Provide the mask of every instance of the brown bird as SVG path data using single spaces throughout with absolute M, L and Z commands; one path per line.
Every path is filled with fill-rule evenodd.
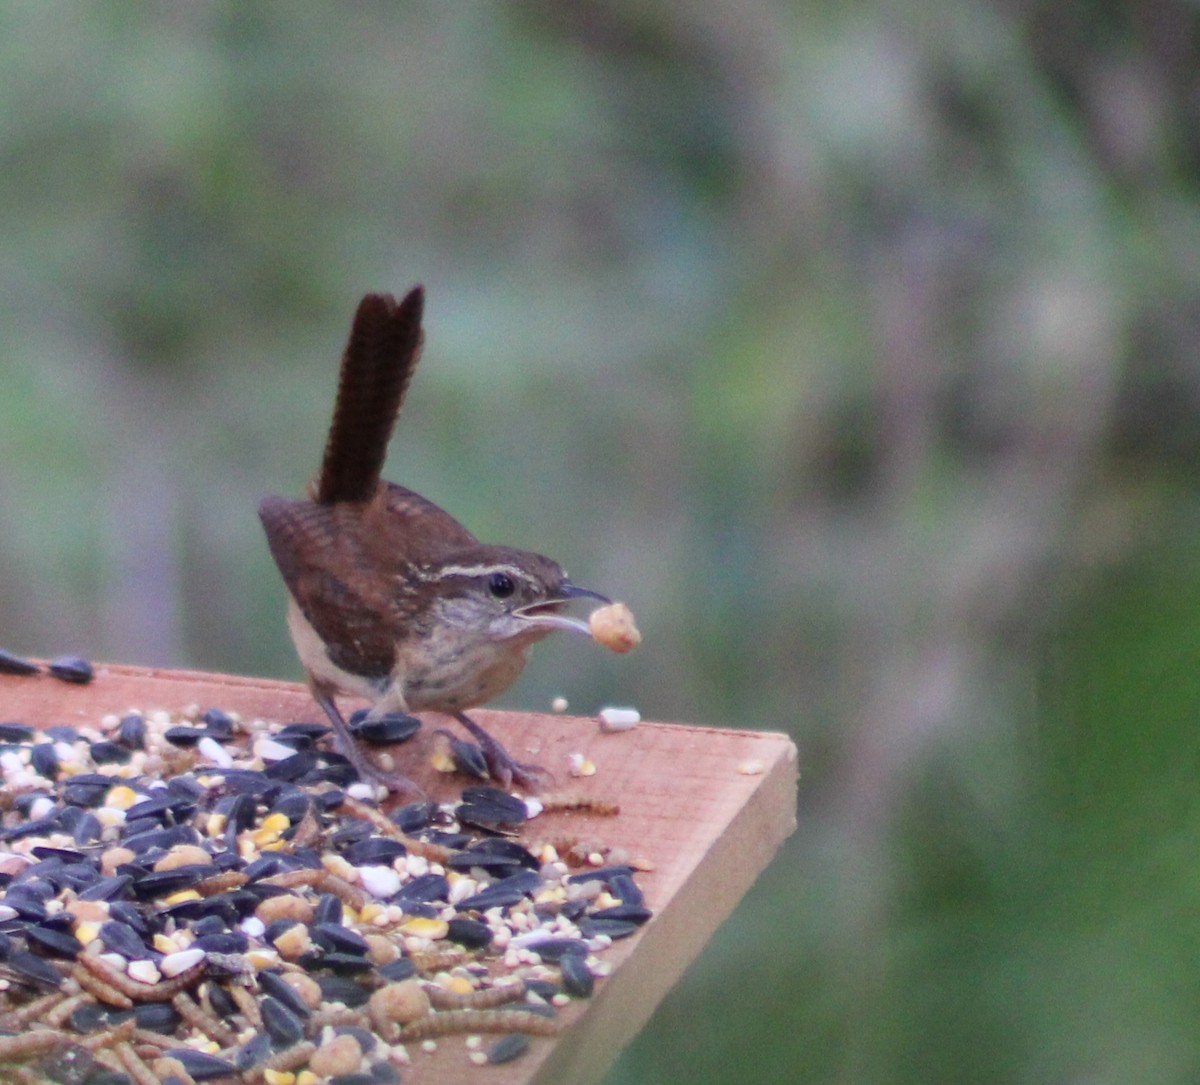
M 571 583 L 558 563 L 536 553 L 482 543 L 446 512 L 417 493 L 379 478 L 394 425 L 422 347 L 423 290 L 418 285 L 398 303 L 390 295 L 368 294 L 359 304 L 342 361 L 336 404 L 321 470 L 304 501 L 267 496 L 258 508 L 272 554 L 289 593 L 288 625 L 314 697 L 332 723 L 340 748 L 361 775 L 399 791 L 420 791 L 406 776 L 382 771 L 363 755 L 333 698 L 341 693 L 371 700 L 367 718 L 429 710 L 452 715 L 479 741 L 490 775 L 506 787 L 513 781 L 535 788 L 547 774 L 539 766 L 516 763 L 499 742 L 463 713 L 506 691 L 524 668 L 531 646 L 557 628 L 590 633 L 586 622 L 561 612 L 569 600 L 584 597 L 609 602 L 604 596 Z

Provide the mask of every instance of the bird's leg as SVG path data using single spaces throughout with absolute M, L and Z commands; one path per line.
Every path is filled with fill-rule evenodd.
M 553 782 L 553 774 L 539 765 L 517 762 L 497 739 L 463 713 L 458 712 L 453 715 L 471 734 L 480 745 L 490 775 L 506 791 L 513 782 L 530 791 L 538 791 Z
M 382 785 L 390 791 L 410 795 L 417 799 L 425 799 L 424 793 L 416 783 L 401 773 L 388 772 L 375 765 L 363 752 L 337 706 L 331 693 L 317 682 L 310 682 L 310 688 L 314 699 L 324 712 L 333 726 L 335 734 L 335 746 L 350 762 L 362 780 Z

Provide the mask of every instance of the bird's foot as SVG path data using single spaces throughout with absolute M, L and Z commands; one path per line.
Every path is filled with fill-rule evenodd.
M 410 796 L 415 800 L 423 800 L 425 795 L 422 789 L 408 777 L 401 773 L 384 769 L 374 763 L 365 753 L 344 719 L 331 697 L 318 690 L 314 690 L 314 697 L 323 710 L 333 726 L 335 747 L 351 764 L 362 781 L 382 786 L 392 793 Z
M 479 744 L 490 776 L 499 785 L 507 791 L 514 783 L 526 791 L 537 792 L 553 784 L 553 774 L 538 764 L 517 762 L 507 751 L 503 745 L 482 727 L 462 713 L 455 713 L 455 717 L 471 734 Z

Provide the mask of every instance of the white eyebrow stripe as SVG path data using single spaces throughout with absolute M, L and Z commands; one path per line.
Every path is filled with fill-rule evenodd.
M 501 563 L 488 563 L 490 564 L 440 566 L 433 569 L 416 569 L 416 574 L 420 580 L 430 580 L 450 576 L 460 576 L 468 578 L 477 578 L 501 572 L 528 583 L 534 583 L 527 573 L 517 566 Z

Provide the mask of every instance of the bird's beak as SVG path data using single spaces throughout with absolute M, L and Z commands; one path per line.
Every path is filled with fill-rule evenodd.
M 559 596 L 554 599 L 530 604 L 513 611 L 514 616 L 543 627 L 576 631 L 591 637 L 591 629 L 586 621 L 572 616 L 560 613 L 559 609 L 573 599 L 580 598 L 594 599 L 606 604 L 612 602 L 609 598 L 597 592 L 564 581 L 559 590 Z

